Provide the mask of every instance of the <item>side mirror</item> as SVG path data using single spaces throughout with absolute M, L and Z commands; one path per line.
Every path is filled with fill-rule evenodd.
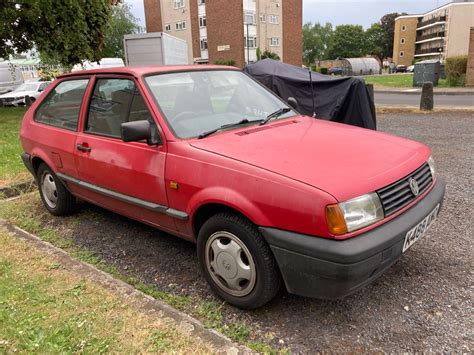
M 147 120 L 141 120 L 137 121 L 126 122 L 121 124 L 121 139 L 125 142 L 146 140 L 148 145 L 156 145 L 161 144 L 161 140 L 158 134 L 156 126 L 152 124 Z
M 297 100 L 293 97 L 288 97 L 287 102 L 289 106 L 296 110 L 297 110 L 298 104 Z

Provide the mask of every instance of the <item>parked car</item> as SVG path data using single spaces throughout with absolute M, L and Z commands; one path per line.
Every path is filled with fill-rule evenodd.
M 412 66 L 408 66 L 406 70 L 408 72 L 413 73 L 414 71 L 414 65 L 410 65 Z
M 26 96 L 29 96 L 31 101 L 34 102 L 39 96 L 48 86 L 51 82 L 47 81 L 43 81 L 33 82 L 29 81 L 22 84 L 14 90 L 2 95 L 0 95 L 0 99 L 5 106 L 22 106 L 26 105 Z
M 395 69 L 395 72 L 398 73 L 403 73 L 407 72 L 407 67 L 404 65 L 397 65 Z
M 296 100 L 292 97 L 286 103 L 238 69 L 220 66 L 195 65 L 90 70 L 61 76 L 27 111 L 21 126 L 22 159 L 37 181 L 40 195 L 46 209 L 55 216 L 73 212 L 77 197 L 196 243 L 198 259 L 204 276 L 216 294 L 237 307 L 256 308 L 270 301 L 284 284 L 288 292 L 308 297 L 337 298 L 347 296 L 377 278 L 423 236 L 440 211 L 446 185 L 436 172 L 430 149 L 421 143 L 383 133 L 300 115 L 293 108 Z
M 330 69 L 329 67 L 328 74 L 331 75 L 342 75 L 343 73 L 343 68 L 341 67 L 331 67 Z

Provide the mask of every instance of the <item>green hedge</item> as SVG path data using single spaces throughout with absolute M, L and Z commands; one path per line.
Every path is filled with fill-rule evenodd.
M 235 66 L 236 63 L 235 60 L 229 59 L 230 60 L 219 59 L 214 61 L 214 64 L 219 65 Z
M 326 68 L 322 67 L 321 69 L 320 67 L 320 73 L 326 75 L 328 74 L 328 68 Z
M 445 69 L 447 81 L 449 86 L 464 86 L 465 82 L 467 66 L 467 56 L 458 56 L 452 57 L 446 59 Z

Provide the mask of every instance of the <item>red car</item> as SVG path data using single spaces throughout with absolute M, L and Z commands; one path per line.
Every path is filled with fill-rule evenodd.
M 26 113 L 21 129 L 22 157 L 27 167 L 36 178 L 44 206 L 54 215 L 71 214 L 77 197 L 196 243 L 199 262 L 204 275 L 215 293 L 233 305 L 244 308 L 256 308 L 270 301 L 284 284 L 288 292 L 309 297 L 340 298 L 350 294 L 379 276 L 422 236 L 438 214 L 444 197 L 445 183 L 437 176 L 429 148 L 416 142 L 382 133 L 299 115 L 294 108 L 296 101 L 290 98 L 287 104 L 238 69 L 219 66 L 170 66 L 164 67 L 99 69 L 64 75 L 54 82 Z

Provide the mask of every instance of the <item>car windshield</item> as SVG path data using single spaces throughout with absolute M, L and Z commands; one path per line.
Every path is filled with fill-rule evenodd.
M 25 83 L 21 85 L 14 91 L 36 91 L 37 87 L 38 87 L 38 83 Z
M 185 139 L 199 136 L 206 132 L 228 125 L 227 129 L 232 128 L 232 124 L 257 124 L 265 119 L 268 115 L 288 106 L 280 99 L 265 89 L 242 72 L 234 70 L 209 70 L 205 71 L 194 71 L 160 74 L 149 76 L 145 78 L 151 92 L 164 115 L 170 127 L 177 137 Z M 296 115 L 296 111 L 290 110 L 277 116 L 283 118 Z

